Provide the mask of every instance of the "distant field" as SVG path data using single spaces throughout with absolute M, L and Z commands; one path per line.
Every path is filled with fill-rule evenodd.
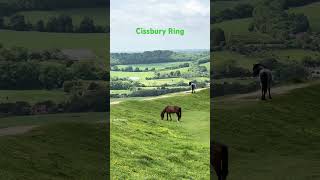
M 80 48 L 85 48 L 95 50 L 104 49 L 104 50 L 108 49 L 107 44 L 107 40 L 109 39 L 108 34 L 89 34 L 67 33 L 54 33 L 38 32 L 14 31 L 4 30 L 0 30 L 0 43 L 6 46 L 20 46 L 25 47 L 31 49 L 37 49 L 60 48 L 60 49 L 67 48 L 73 49 Z
M 43 101 L 50 100 L 51 100 L 57 103 L 60 102 L 65 101 L 68 97 L 68 95 L 62 91 L 58 91 L 56 90 L 52 91 L 44 90 L 0 90 L 0 103 L 8 102 L 25 101 L 30 103 L 31 104 L 32 104 Z
M 150 69 L 155 68 L 155 70 L 158 70 L 163 69 L 167 67 L 178 66 L 181 64 L 187 63 L 191 64 L 193 62 L 189 61 L 184 61 L 180 62 L 176 62 L 164 63 L 159 63 L 143 64 L 137 64 L 121 65 L 117 65 L 117 67 L 121 69 L 122 68 L 129 67 L 127 66 L 132 66 L 133 68 L 134 69 L 138 67 L 141 70 L 145 70 L 143 69 L 148 68 L 150 71 Z
M 214 52 L 213 59 L 214 63 L 214 67 L 219 66 L 221 66 L 227 63 L 232 60 L 234 60 L 236 64 L 237 64 L 241 67 L 246 68 L 250 68 L 253 66 L 251 65 L 255 63 L 259 60 L 257 58 L 253 57 L 248 57 L 244 55 L 242 55 L 238 53 L 227 51 L 216 51 L 218 52 Z
M 232 8 L 238 4 L 243 4 L 245 3 L 250 4 L 254 4 L 260 1 L 260 0 L 231 0 L 229 1 L 217 1 L 211 2 L 211 9 L 212 9 L 214 14 L 216 14 L 223 10 L 230 8 Z
M 32 11 L 20 12 L 18 13 L 24 15 L 27 21 L 29 21 L 34 24 L 39 20 L 44 20 L 45 22 L 51 17 L 56 17 L 63 14 L 71 16 L 73 20 L 74 25 L 78 26 L 83 18 L 87 16 L 88 17 L 92 18 L 96 24 L 100 25 L 105 26 L 108 24 L 109 19 L 107 16 L 107 9 L 105 8 L 82 8 L 78 9 L 71 9 L 63 10 L 43 11 Z
M 261 53 L 257 55 L 248 56 L 239 54 L 239 53 L 228 51 L 218 51 L 213 53 L 214 61 L 214 66 L 221 66 L 233 60 L 241 67 L 251 70 L 253 64 L 258 62 L 264 58 L 265 57 L 271 57 L 273 56 L 278 58 L 281 62 L 296 61 L 301 61 L 304 57 L 309 56 L 313 58 L 318 57 L 320 57 L 320 53 L 315 51 L 300 49 L 286 49 L 282 50 L 272 50 Z
M 316 2 L 305 6 L 295 8 L 291 8 L 289 11 L 289 12 L 296 13 L 301 13 L 305 14 L 308 18 L 309 19 L 312 30 L 315 31 L 320 32 L 320 17 L 319 13 L 320 9 L 320 2 Z
M 243 19 L 238 19 L 226 21 L 219 23 L 213 24 L 212 23 L 211 28 L 216 27 L 223 29 L 225 33 L 226 39 L 228 42 L 230 38 L 234 39 L 235 38 L 241 40 L 242 42 L 255 43 L 259 43 L 263 42 L 267 43 L 269 42 L 273 42 L 274 40 L 273 38 L 266 34 L 259 33 L 255 32 L 250 32 L 248 29 L 250 22 L 251 24 L 252 18 L 245 18 Z
M 123 78 L 127 77 L 134 78 L 139 78 L 136 80 L 145 80 L 146 77 L 152 77 L 154 76 L 154 72 L 130 72 L 114 71 L 109 72 L 111 73 L 111 77 L 116 77 Z
M 230 83 L 234 83 L 245 84 L 249 84 L 255 81 L 251 78 L 225 78 L 223 79 L 217 79 L 213 80 L 214 84 L 221 84 L 225 82 Z

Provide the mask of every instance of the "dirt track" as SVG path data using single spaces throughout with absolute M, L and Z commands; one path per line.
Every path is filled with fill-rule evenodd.
M 166 98 L 174 96 L 184 95 L 188 93 L 191 93 L 191 90 L 187 91 L 185 91 L 181 92 L 168 94 L 154 97 L 147 97 L 140 100 L 138 101 L 146 101 L 158 99 Z M 124 100 L 122 101 L 116 101 L 109 103 L 112 105 L 118 104 L 124 101 L 126 100 Z M 209 89 L 207 88 L 199 88 L 201 89 L 197 89 L 196 92 L 203 91 L 201 90 Z
M 253 100 L 257 100 L 259 99 L 261 95 L 261 91 L 257 91 L 255 92 L 244 94 L 231 95 L 222 97 L 218 97 L 213 101 L 226 101 L 243 100 L 248 101 Z M 302 84 L 298 84 L 290 85 L 285 86 L 275 87 L 271 89 L 271 95 L 276 95 L 285 94 L 293 90 L 306 87 L 319 83 L 319 81 L 315 81 L 315 82 L 306 83 Z
M 29 126 L 20 126 L 12 127 L 4 128 L 0 128 L 0 137 L 3 136 L 13 135 L 22 134 L 27 132 L 39 126 L 34 125 L 31 125 Z

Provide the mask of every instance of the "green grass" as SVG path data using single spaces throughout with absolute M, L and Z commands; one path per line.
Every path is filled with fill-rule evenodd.
M 290 9 L 289 12 L 294 13 L 301 13 L 305 14 L 308 18 L 311 26 L 311 29 L 314 31 L 320 32 L 320 18 L 319 14 L 320 6 L 320 2 L 315 2 L 317 3 L 314 3 L 304 6 L 293 8 Z
M 217 1 L 211 2 L 211 9 L 213 10 L 214 14 L 216 14 L 222 11 L 223 10 L 230 8 L 232 8 L 238 4 L 249 4 L 253 5 L 259 2 L 261 0 L 243 0 L 223 1 L 219 0 Z
M 320 113 L 318 106 L 320 99 L 320 84 L 305 88 L 295 90 L 285 95 L 276 95 L 270 100 L 264 102 L 260 101 L 232 100 L 227 101 L 223 98 L 216 98 L 213 111 L 215 115 L 213 126 L 211 128 L 214 134 L 214 139 L 229 145 L 229 151 L 230 169 L 228 179 L 232 180 L 257 179 L 261 180 L 278 179 L 320 179 L 320 174 L 318 170 L 320 168 L 319 151 L 320 145 L 319 141 L 320 135 Z
M 134 69 L 138 67 L 141 70 L 145 70 L 143 69 L 148 68 L 150 70 L 151 68 L 155 68 L 155 70 L 161 70 L 167 67 L 171 67 L 178 66 L 181 64 L 188 63 L 192 63 L 189 61 L 183 61 L 181 62 L 175 62 L 163 63 L 159 63 L 143 64 L 139 64 L 123 65 L 117 65 L 119 69 L 124 68 L 130 66 L 134 67 L 132 68 Z
M 68 33 L 56 33 L 36 32 L 16 31 L 0 30 L 0 43 L 7 47 L 18 46 L 25 47 L 31 49 L 49 49 L 53 48 L 66 49 L 76 49 L 83 48 L 95 50 L 104 50 L 108 49 L 107 44 L 108 34 L 90 34 Z
M 226 21 L 220 23 L 216 23 L 211 25 L 211 28 L 216 27 L 218 27 L 224 30 L 227 42 L 228 41 L 232 39 L 233 40 L 237 40 L 242 42 L 251 43 L 270 43 L 275 41 L 273 38 L 266 34 L 264 34 L 256 32 L 251 32 L 247 29 L 252 21 L 252 18 L 244 18 L 242 19 L 238 19 Z
M 73 23 L 75 26 L 79 26 L 80 23 L 83 18 L 87 16 L 93 19 L 95 23 L 96 24 L 100 25 L 105 26 L 107 25 L 109 20 L 107 17 L 107 9 L 105 8 L 81 8 L 77 9 L 60 10 L 46 11 L 32 11 L 20 12 L 17 14 L 21 14 L 25 16 L 26 20 L 32 23 L 32 24 L 36 24 L 38 20 L 43 20 L 45 23 L 51 17 L 57 17 L 60 15 L 68 15 L 72 17 Z
M 60 180 L 69 179 L 106 179 L 106 163 L 107 159 L 106 150 L 106 124 L 97 122 L 106 122 L 105 113 L 79 113 L 77 114 L 68 114 L 18 117 L 0 118 L 1 126 L 5 126 L 33 124 L 42 125 L 29 132 L 21 135 L 9 136 L 4 136 L 0 137 L 0 151 L 2 155 L 0 158 L 0 177 L 7 180 L 22 179 L 28 180 L 39 179 L 47 180 L 52 179 Z
M 101 121 L 101 122 L 105 120 L 105 114 L 103 113 L 96 113 L 93 112 L 89 113 L 76 113 L 56 114 L 41 115 L 23 116 L 18 116 L 10 117 L 0 118 L 0 127 L 2 128 L 14 126 L 35 125 L 44 125 L 52 123 L 71 122 L 92 122 L 92 123 L 96 122 Z
M 227 61 L 231 60 L 235 60 L 236 63 L 241 67 L 245 68 L 250 69 L 254 63 L 258 62 L 259 59 L 255 57 L 249 57 L 245 55 L 242 55 L 238 53 L 229 51 L 218 51 L 213 53 L 213 59 L 214 67 L 218 67 L 223 65 L 228 62 Z
M 234 60 L 238 66 L 251 70 L 253 64 L 254 64 L 260 61 L 265 58 L 275 57 L 277 59 L 281 62 L 285 63 L 289 61 L 295 61 L 300 62 L 302 61 L 304 57 L 309 56 L 313 58 L 318 58 L 320 55 L 320 53 L 315 51 L 300 49 L 283 49 L 281 50 L 271 50 L 255 54 L 251 54 L 250 56 L 244 55 L 239 54 L 239 53 L 228 51 L 218 51 L 213 53 L 214 60 L 213 61 L 215 67 L 219 68 L 219 67 L 224 65 L 229 62 L 232 62 L 229 60 Z
M 128 78 L 139 78 L 139 80 L 145 80 L 146 77 L 154 77 L 154 72 L 130 72 L 114 71 L 109 72 L 111 73 L 111 77 Z
M 51 91 L 45 90 L 0 90 L 0 103 L 7 102 L 25 101 L 30 103 L 32 104 L 43 101 L 50 100 L 51 100 L 57 103 L 65 101 L 68 96 L 67 94 L 62 91 L 55 90 Z
M 225 82 L 230 83 L 237 83 L 247 85 L 253 82 L 253 79 L 251 78 L 225 78 L 221 79 L 217 79 L 213 80 L 215 82 L 213 83 L 220 84 L 221 84 Z
M 111 179 L 209 179 L 209 119 L 210 115 L 209 110 L 210 105 L 209 96 L 209 90 L 191 94 L 149 101 L 127 101 L 116 105 L 112 105 L 111 114 Z M 173 121 L 162 121 L 160 118 L 160 112 L 168 104 L 178 105 L 182 107 L 182 119 L 181 123 L 176 123 L 176 116 L 173 116 Z

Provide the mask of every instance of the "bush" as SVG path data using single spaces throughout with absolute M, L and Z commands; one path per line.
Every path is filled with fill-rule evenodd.
M 15 103 L 0 103 L 0 113 L 6 114 L 19 115 L 30 115 L 31 111 L 31 105 L 27 102 L 21 101 L 19 101 Z

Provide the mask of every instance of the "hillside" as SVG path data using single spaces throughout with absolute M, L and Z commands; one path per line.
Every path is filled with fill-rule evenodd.
M 117 179 L 130 178 L 137 179 L 168 178 L 169 174 L 171 179 L 208 179 L 209 175 L 209 120 L 210 114 L 209 109 L 210 105 L 209 98 L 209 91 L 205 90 L 194 94 L 190 94 L 147 101 L 128 101 L 118 104 L 112 105 L 111 114 L 111 179 Z M 182 118 L 180 123 L 176 123 L 176 116 L 173 114 L 173 121 L 161 121 L 160 114 L 164 106 L 171 105 L 177 105 L 182 107 Z
M 304 6 L 293 8 L 290 9 L 289 12 L 294 13 L 301 13 L 305 14 L 308 18 L 310 22 L 311 28 L 314 31 L 320 32 L 320 19 L 319 14 L 320 6 L 320 2 L 315 2 L 317 3 L 314 3 Z
M 319 138 L 320 116 L 318 109 L 320 85 L 318 82 L 317 84 L 293 90 L 281 95 L 274 95 L 272 100 L 264 101 L 255 100 L 250 96 L 242 96 L 242 99 L 236 98 L 230 101 L 230 97 L 215 98 L 215 108 L 213 109 L 215 116 L 215 120 L 211 127 L 214 131 L 214 139 L 229 145 L 230 158 L 229 180 L 250 179 L 258 179 L 262 180 L 275 179 L 319 179 L 320 175 L 318 170 L 320 165 L 318 149 L 320 148 Z
M 2 155 L 0 158 L 0 178 L 9 180 L 20 179 L 30 180 L 37 179 L 47 180 L 52 179 L 58 180 L 69 179 L 106 179 L 106 163 L 107 159 L 106 154 L 106 117 L 105 113 L 78 113 L 76 114 L 43 115 L 35 116 L 27 116 L 0 118 L 0 135 L 4 128 L 11 127 L 17 128 L 35 126 L 31 131 L 21 134 L 17 131 L 17 135 L 5 136 L 0 136 L 0 151 Z

